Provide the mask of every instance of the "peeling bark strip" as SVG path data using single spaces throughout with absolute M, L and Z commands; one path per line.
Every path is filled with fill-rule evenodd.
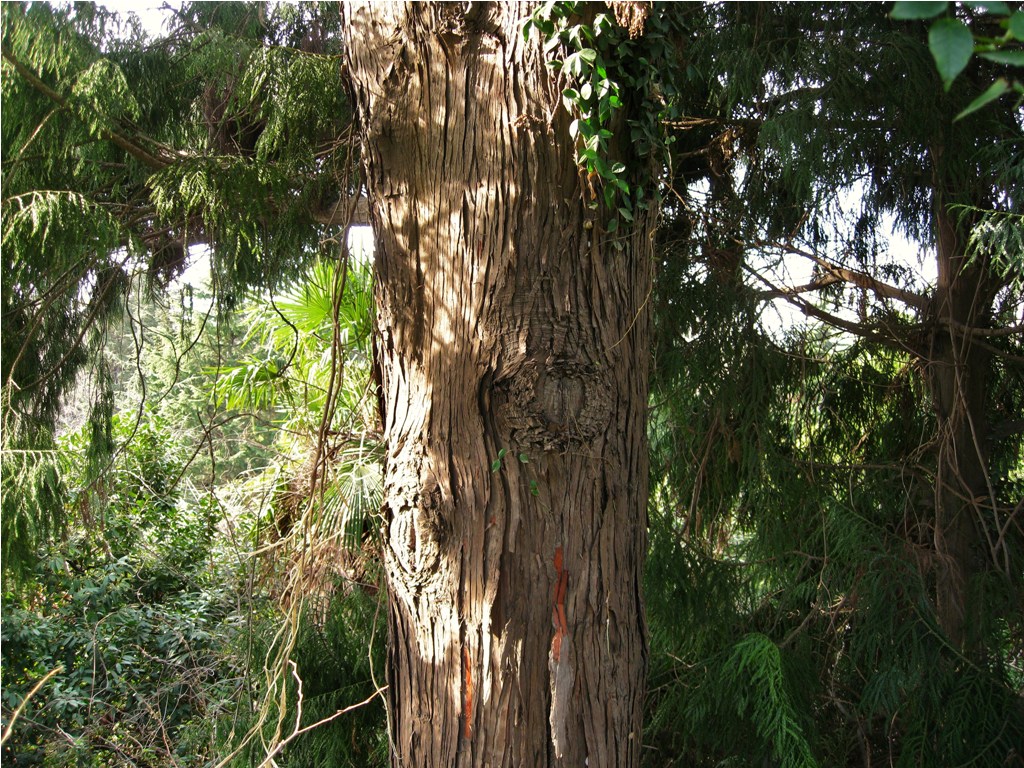
M 563 547 L 556 547 L 554 555 L 554 566 L 557 577 L 553 605 L 553 621 L 554 629 L 549 658 L 549 666 L 551 697 L 550 721 L 552 745 L 557 758 L 562 758 L 568 745 L 566 726 L 570 706 L 574 676 L 569 653 L 562 654 L 562 642 L 568 638 L 568 627 L 565 609 L 565 598 L 568 586 L 568 573 L 564 568 Z
M 554 557 L 554 564 L 557 577 L 553 607 L 553 619 L 554 631 L 551 654 L 555 662 L 559 661 L 562 640 L 568 636 L 568 628 L 565 610 L 565 599 L 568 583 L 568 573 L 563 566 L 563 548 L 557 546 Z
M 647 491 L 646 399 L 649 339 L 650 231 L 644 215 L 618 251 L 604 229 L 604 212 L 587 209 L 560 94 L 537 40 L 524 43 L 521 31 L 531 3 L 363 3 L 345 5 L 346 57 L 360 124 L 370 209 L 376 239 L 377 347 L 387 444 L 383 558 L 389 593 L 389 698 L 396 766 L 638 766 L 642 699 L 647 654 L 641 594 Z M 611 159 L 637 167 L 627 139 Z
M 471 722 L 473 707 L 473 697 L 472 664 L 468 647 L 463 648 L 464 673 L 463 702 L 464 700 L 463 715 L 463 738 L 469 740 L 472 735 L 472 726 Z

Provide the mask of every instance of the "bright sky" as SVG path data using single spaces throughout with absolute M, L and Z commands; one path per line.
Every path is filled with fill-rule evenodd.
M 137 14 L 146 32 L 151 36 L 155 36 L 163 32 L 163 24 L 170 14 L 171 10 L 181 6 L 181 0 L 175 0 L 167 2 L 160 0 L 106 0 L 98 4 L 105 7 L 109 10 L 125 16 L 130 13 Z

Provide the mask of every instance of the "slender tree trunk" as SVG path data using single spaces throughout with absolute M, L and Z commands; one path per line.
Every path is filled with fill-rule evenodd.
M 523 42 L 522 24 L 532 7 L 515 3 L 365 3 L 346 5 L 347 63 L 356 100 L 376 247 L 379 358 L 386 439 L 384 561 L 390 603 L 389 698 L 394 766 L 634 766 L 639 763 L 642 698 L 647 652 L 640 584 L 646 531 L 647 451 L 645 432 L 649 331 L 650 231 L 641 221 L 615 250 L 575 164 L 567 116 L 537 40 Z
M 966 236 L 944 201 L 945 196 L 937 183 L 936 220 L 937 286 L 934 301 L 934 321 L 927 380 L 936 416 L 935 548 L 938 558 L 936 582 L 936 608 L 939 624 L 957 647 L 970 648 L 970 629 L 973 624 L 969 593 L 970 581 L 987 558 L 983 532 L 994 511 L 987 474 L 988 461 L 986 399 L 991 356 L 983 347 L 973 342 L 969 328 L 987 327 L 993 298 L 985 264 L 966 258 Z

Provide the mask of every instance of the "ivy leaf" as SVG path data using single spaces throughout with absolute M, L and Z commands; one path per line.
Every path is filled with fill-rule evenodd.
M 960 20 L 944 18 L 933 23 L 929 31 L 929 48 L 934 58 L 945 88 L 948 92 L 954 78 L 967 66 L 973 52 L 974 42 L 971 32 Z
M 580 52 L 569 54 L 562 65 L 563 71 L 567 71 L 571 75 L 575 77 L 580 77 L 583 72 L 583 61 Z
M 1010 16 L 1008 23 L 1008 30 L 1013 37 L 1018 40 L 1024 41 L 1024 11 L 1017 11 Z
M 1003 50 L 1001 51 L 993 51 L 981 53 L 978 55 L 987 60 L 1010 66 L 1024 67 L 1024 51 L 1020 50 Z
M 609 14 L 605 13 L 600 13 L 594 18 L 593 27 L 595 37 L 601 34 L 612 29 L 613 25 Z
M 498 452 L 497 458 L 491 462 L 491 469 L 492 473 L 496 473 L 501 470 L 502 466 L 502 461 L 507 453 L 507 448 L 501 448 Z
M 947 8 L 948 2 L 923 2 L 901 1 L 895 2 L 890 15 L 892 19 L 904 20 L 933 18 L 943 12 Z
M 567 88 L 562 91 L 563 101 L 563 105 L 568 112 L 572 113 L 576 104 L 579 100 L 579 94 L 575 89 Z
M 999 78 L 983 93 L 975 99 L 962 111 L 954 118 L 954 122 L 976 111 L 992 101 L 998 98 L 1009 90 L 1009 84 L 1005 78 Z

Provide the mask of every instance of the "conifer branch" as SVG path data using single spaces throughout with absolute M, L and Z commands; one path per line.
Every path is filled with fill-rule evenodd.
M 866 273 L 838 265 L 816 254 L 797 247 L 790 243 L 768 242 L 759 241 L 753 244 L 757 247 L 765 247 L 778 249 L 784 252 L 811 260 L 823 270 L 824 276 L 804 287 L 807 290 L 812 290 L 816 282 L 821 287 L 838 282 L 844 282 L 871 291 L 881 298 L 895 299 L 923 312 L 929 306 L 929 297 L 885 283 Z
M 809 282 L 799 286 L 787 287 L 775 287 L 757 292 L 756 298 L 760 300 L 769 300 L 788 297 L 821 290 L 829 286 L 843 281 L 838 275 L 828 274 L 814 278 Z
M 809 282 L 799 286 L 783 287 L 773 285 L 759 274 L 753 273 L 769 287 L 756 293 L 756 298 L 762 300 L 785 299 L 799 308 L 803 312 L 848 331 L 862 335 L 851 327 L 844 327 L 825 317 L 838 318 L 819 309 L 812 313 L 805 308 L 806 302 L 793 300 L 803 294 L 813 292 L 838 283 L 846 283 L 871 291 L 881 298 L 896 299 L 922 312 L 927 312 L 930 302 L 930 297 L 885 283 L 863 272 L 840 266 L 815 254 L 786 243 L 757 241 L 753 246 L 773 248 L 809 259 L 816 263 L 824 271 Z M 998 337 L 1015 336 L 1024 332 L 1024 325 L 995 328 L 986 328 L 955 323 L 943 318 L 938 320 L 974 337 Z M 1009 354 L 1004 350 L 979 342 L 989 351 L 1003 358 L 1019 361 L 1020 358 Z M 863 328 L 868 327 L 849 321 L 842 321 Z
M 35 89 L 60 106 L 67 109 L 81 119 L 75 106 L 64 96 L 51 88 L 34 73 L 18 60 L 7 47 L 3 46 L 0 51 L 4 60 L 8 61 L 21 76 Z M 99 132 L 103 139 L 110 141 L 147 166 L 155 170 L 159 170 L 165 167 L 168 163 L 144 150 L 133 141 L 107 128 L 101 128 Z
M 94 323 L 102 316 L 109 293 L 114 287 L 114 281 L 108 280 L 101 285 L 97 285 L 97 293 L 89 303 L 88 313 L 72 343 L 56 362 L 30 382 L 21 385 L 13 379 L 18 364 L 29 347 L 29 343 L 40 324 L 45 311 L 51 302 L 41 308 L 34 318 L 32 326 L 26 334 L 12 366 L 7 380 L 4 385 L 12 385 L 21 390 L 36 389 L 63 367 L 79 348 L 89 330 L 94 327 Z M 116 267 L 122 268 L 130 257 L 130 252 Z M 55 293 L 55 299 L 60 296 Z
M 905 350 L 911 348 L 893 335 L 881 332 L 874 326 L 845 319 L 829 312 L 803 299 L 799 291 L 780 288 L 755 270 L 745 264 L 743 268 L 769 288 L 762 295 L 773 298 L 782 298 L 797 308 L 808 317 L 812 317 L 834 327 L 875 342 L 891 347 Z

